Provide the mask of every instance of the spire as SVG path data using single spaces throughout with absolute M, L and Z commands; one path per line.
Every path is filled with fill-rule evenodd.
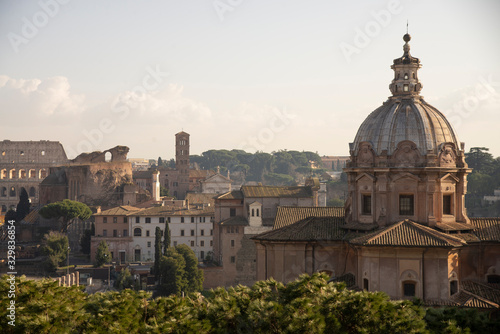
M 410 51 L 410 43 L 411 37 L 407 32 L 403 37 L 404 42 L 403 49 L 404 52 L 402 57 L 393 60 L 393 65 L 390 67 L 395 71 L 395 75 L 389 87 L 394 97 L 409 97 L 418 96 L 422 88 L 422 84 L 419 82 L 417 73 L 421 65 L 419 59 L 411 56 Z M 408 28 L 408 22 L 407 24 L 407 30 Z

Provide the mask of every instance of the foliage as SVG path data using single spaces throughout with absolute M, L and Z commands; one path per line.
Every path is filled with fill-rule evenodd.
M 42 251 L 47 257 L 44 263 L 45 267 L 48 272 L 55 272 L 58 266 L 62 264 L 66 260 L 69 246 L 68 237 L 60 232 L 51 231 L 44 236 Z
M 410 301 L 391 301 L 385 293 L 347 290 L 343 283 L 328 283 L 326 275 L 316 274 L 312 276 L 305 275 L 285 285 L 274 280 L 260 281 L 251 287 L 239 286 L 226 289 L 218 288 L 205 294 L 193 293 L 183 298 L 178 295 L 153 299 L 149 293 L 126 289 L 119 292 L 98 293 L 89 295 L 83 292 L 81 287 L 58 287 L 54 281 L 32 281 L 22 277 L 17 277 L 16 306 L 16 327 L 8 326 L 7 312 L 9 283 L 5 274 L 0 280 L 0 327 L 5 333 L 10 329 L 15 333 L 221 333 L 418 333 L 496 333 L 498 329 L 496 322 L 488 319 L 487 314 L 479 313 L 475 310 L 441 309 L 427 309 Z
M 157 226 L 155 230 L 155 243 L 154 247 L 155 247 L 154 268 L 154 273 L 157 278 L 159 277 L 160 269 L 160 262 L 162 254 L 162 242 L 161 244 L 162 233 L 161 228 Z
M 160 185 L 160 195 L 161 197 L 168 196 L 169 196 L 169 192 L 168 189 Z
M 139 282 L 136 282 L 135 278 L 132 276 L 128 268 L 126 268 L 121 270 L 116 281 L 114 285 L 117 289 L 122 290 L 127 288 L 134 289 L 138 288 L 139 286 Z
M 95 266 L 97 267 L 101 267 L 105 264 L 111 262 L 111 254 L 107 244 L 103 239 L 99 244 L 96 251 L 95 262 Z
M 78 218 L 82 220 L 87 220 L 92 215 L 92 211 L 90 209 L 86 204 L 76 201 L 65 199 L 62 201 L 49 204 L 43 207 L 39 210 L 39 214 L 44 218 L 48 219 L 55 218 L 63 218 L 63 226 L 61 232 L 65 233 L 68 227 L 71 223 L 72 219 Z
M 27 192 L 24 187 L 23 189 L 22 187 L 20 195 L 20 199 L 17 205 L 16 212 L 16 218 L 19 223 L 21 221 L 29 214 L 30 210 L 30 206 L 29 197 Z
M 321 158 L 317 153 L 281 150 L 270 154 L 262 152 L 248 153 L 242 150 L 210 150 L 202 153 L 201 156 L 195 155 L 190 156 L 190 161 L 198 164 L 201 168 L 214 170 L 220 167 L 222 172 L 229 170 L 231 174 L 236 173 L 242 174 L 243 180 L 262 182 L 272 185 L 292 184 L 295 179 L 305 175 L 308 176 L 311 174 L 311 163 L 317 167 L 321 166 Z M 315 173 L 320 173 L 320 170 L 315 170 Z
M 7 222 L 13 220 L 17 222 L 17 216 L 16 211 L 10 209 L 6 212 L 4 221 Z
M 92 229 L 86 229 L 83 234 L 80 240 L 81 252 L 85 254 L 89 255 L 91 251 L 91 238 L 95 233 L 95 226 L 93 222 L 91 228 Z
M 182 291 L 185 291 L 187 285 L 185 269 L 186 265 L 185 261 L 182 255 L 176 252 L 175 248 L 170 247 L 167 251 L 167 254 L 161 257 L 160 264 L 160 277 L 159 294 L 166 296 L 174 294 L 181 294 Z
M 187 283 L 184 291 L 188 293 L 201 291 L 203 288 L 203 271 L 198 268 L 198 260 L 193 250 L 188 246 L 184 244 L 181 244 L 174 248 L 179 254 L 183 256 L 185 263 L 185 280 Z
M 333 198 L 327 201 L 327 206 L 332 207 L 344 207 L 345 204 L 344 200 L 343 200 L 339 198 Z
M 166 255 L 167 250 L 170 246 L 171 242 L 171 232 L 169 228 L 169 224 L 167 219 L 165 222 L 165 227 L 163 235 L 164 235 L 163 250 L 163 255 Z

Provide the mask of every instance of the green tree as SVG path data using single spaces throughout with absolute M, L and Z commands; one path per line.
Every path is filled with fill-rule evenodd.
M 160 262 L 162 254 L 162 242 L 161 244 L 162 233 L 161 228 L 157 226 L 155 230 L 155 248 L 154 269 L 154 273 L 157 279 L 159 278 L 160 274 Z
M 22 187 L 20 195 L 20 199 L 17 205 L 16 213 L 16 217 L 17 221 L 21 221 L 29 214 L 30 210 L 30 203 L 28 194 L 24 187 L 23 189 Z
M 166 255 L 167 250 L 170 246 L 171 242 L 171 233 L 169 227 L 168 219 L 166 219 L 165 224 L 164 234 L 163 251 L 163 255 Z
M 107 243 L 103 239 L 99 244 L 96 251 L 95 262 L 95 266 L 97 267 L 101 267 L 105 264 L 110 263 L 112 259 L 111 256 Z
M 160 195 L 161 197 L 168 196 L 169 196 L 169 192 L 168 189 L 160 185 Z
M 89 255 L 91 251 L 91 237 L 94 236 L 95 232 L 95 226 L 93 222 L 90 229 L 86 229 L 83 234 L 80 240 L 80 245 L 82 253 Z
M 47 271 L 51 272 L 55 272 L 58 266 L 62 264 L 66 260 L 69 247 L 68 237 L 60 232 L 51 231 L 44 236 L 43 243 L 42 251 L 47 257 L 44 263 Z
M 12 210 L 14 209 L 9 209 L 6 213 L 4 221 L 7 222 L 13 220 L 17 222 L 17 216 L 16 211 Z
M 183 256 L 178 253 L 175 249 L 171 247 L 167 251 L 167 255 L 162 257 L 160 261 L 160 280 L 159 291 L 161 295 L 167 296 L 173 294 L 179 294 L 185 290 L 187 284 L 185 270 L 186 264 Z
M 130 289 L 134 289 L 138 288 L 138 283 L 135 279 L 131 274 L 128 268 L 123 268 L 120 272 L 117 279 L 114 284 L 117 289 L 121 290 L 129 288 Z
M 61 232 L 66 233 L 68 227 L 73 219 L 78 218 L 82 220 L 87 220 L 93 214 L 89 207 L 85 204 L 80 202 L 64 199 L 63 201 L 54 203 L 48 204 L 40 209 L 39 213 L 42 217 L 47 219 L 56 218 L 63 218 L 63 224 Z
M 193 250 L 189 246 L 182 244 L 175 247 L 175 248 L 178 253 L 183 256 L 185 263 L 185 281 L 187 282 L 185 292 L 195 292 L 203 290 L 203 271 L 198 268 L 198 260 Z

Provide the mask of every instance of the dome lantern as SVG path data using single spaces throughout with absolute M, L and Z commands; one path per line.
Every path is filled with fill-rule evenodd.
M 395 71 L 394 78 L 389 87 L 394 97 L 411 97 L 419 94 L 423 87 L 421 83 L 419 82 L 417 73 L 421 65 L 419 59 L 411 56 L 410 51 L 410 46 L 408 42 L 412 39 L 409 34 L 404 34 L 403 39 L 405 42 L 403 49 L 404 53 L 402 57 L 393 60 L 393 65 L 390 67 Z

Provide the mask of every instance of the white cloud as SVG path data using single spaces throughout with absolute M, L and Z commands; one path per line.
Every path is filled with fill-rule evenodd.
M 0 109 L 4 112 L 11 113 L 21 117 L 28 123 L 37 122 L 49 116 L 73 116 L 79 114 L 85 110 L 84 103 L 85 99 L 84 95 L 72 94 L 70 85 L 66 77 L 59 76 L 46 79 L 14 79 L 4 75 L 0 75 Z

